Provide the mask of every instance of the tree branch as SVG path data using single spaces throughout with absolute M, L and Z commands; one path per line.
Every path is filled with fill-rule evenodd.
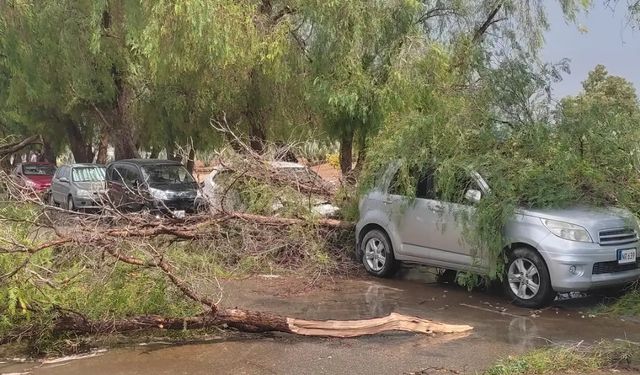
M 502 7 L 502 2 L 500 2 L 489 14 L 484 22 L 475 32 L 472 41 L 474 44 L 479 42 L 488 29 L 491 25 L 504 19 L 504 18 L 495 20 L 495 17 Z

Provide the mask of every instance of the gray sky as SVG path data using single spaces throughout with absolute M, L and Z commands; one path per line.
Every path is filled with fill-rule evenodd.
M 553 88 L 553 97 L 560 98 L 564 96 L 577 94 L 582 88 L 581 83 L 586 78 L 588 73 L 598 64 L 603 64 L 611 74 L 623 77 L 632 82 L 638 91 L 640 87 L 640 31 L 632 30 L 631 25 L 627 25 L 626 10 L 622 4 L 613 10 L 602 5 L 602 0 L 595 0 L 594 3 L 599 3 L 587 14 L 579 17 L 577 24 L 567 24 L 563 17 L 557 1 L 549 1 L 549 14 L 550 29 L 546 35 L 546 41 L 541 58 L 548 62 L 556 62 L 565 57 L 570 59 L 571 74 L 564 77 L 563 81 L 555 84 Z M 580 32 L 581 27 L 586 28 L 587 32 Z

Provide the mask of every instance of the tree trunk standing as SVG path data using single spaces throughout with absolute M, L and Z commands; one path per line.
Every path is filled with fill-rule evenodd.
M 108 155 L 109 138 L 108 129 L 104 125 L 101 130 L 99 142 L 97 152 L 96 159 L 96 163 L 101 164 L 106 164 Z
M 192 147 L 191 147 L 188 154 L 188 161 L 187 159 L 186 167 L 189 172 L 189 173 L 193 175 L 194 168 L 195 164 L 195 149 Z
M 149 158 L 150 159 L 157 159 L 160 151 L 158 147 L 156 147 L 152 146 L 150 151 Z
M 91 163 L 93 160 L 93 154 L 90 143 L 86 142 L 86 137 L 82 134 L 81 130 L 76 122 L 69 118 L 64 120 L 65 122 L 65 128 L 70 147 L 76 163 Z
M 117 92 L 115 114 L 110 132 L 111 142 L 114 146 L 115 156 L 115 160 L 123 159 L 138 158 L 139 156 L 135 143 L 133 127 L 129 111 L 129 106 L 132 94 L 132 90 L 130 86 L 124 82 L 121 72 L 116 69 L 114 73 L 114 81 Z
M 56 164 L 56 154 L 51 144 L 48 140 L 43 141 L 42 157 L 41 155 L 42 160 L 40 161 Z
M 358 148 L 357 161 L 353 171 L 356 176 L 362 171 L 366 157 L 366 138 L 363 136 L 361 140 Z
M 249 76 L 249 82 L 247 88 L 245 116 L 249 125 L 248 137 L 249 135 L 249 145 L 251 149 L 259 154 L 264 154 L 267 136 L 265 125 L 267 114 L 266 115 L 262 95 L 262 86 L 260 78 L 260 73 L 257 68 L 253 68 Z
M 353 139 L 354 135 L 352 129 L 341 136 L 340 143 L 340 167 L 343 175 L 344 175 L 350 172 L 352 168 L 353 158 L 352 151 L 353 153 Z
M 249 132 L 250 144 L 251 149 L 255 151 L 259 154 L 263 154 L 265 150 L 266 136 L 266 131 L 263 124 L 255 123 L 251 121 Z
M 133 96 L 133 91 L 131 86 L 127 81 L 126 63 L 118 64 L 117 60 L 126 61 L 126 56 L 131 53 L 126 41 L 126 22 L 125 5 L 123 0 L 108 1 L 102 16 L 102 26 L 105 31 L 105 35 L 110 35 L 110 37 L 104 37 L 103 42 L 109 53 L 121 59 L 115 58 L 111 70 L 116 93 L 114 105 L 111 109 L 112 115 L 112 121 L 108 130 L 111 142 L 114 147 L 115 159 L 138 158 L 134 128 L 130 112 L 130 106 Z

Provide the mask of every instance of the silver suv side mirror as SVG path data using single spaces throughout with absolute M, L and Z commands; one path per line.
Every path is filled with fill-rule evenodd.
M 472 189 L 470 189 L 466 191 L 465 195 L 465 199 L 470 202 L 476 204 L 474 203 L 479 203 L 482 197 L 482 192 L 478 190 Z

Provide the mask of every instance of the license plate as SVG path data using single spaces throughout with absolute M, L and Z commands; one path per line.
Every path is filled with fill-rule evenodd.
M 624 264 L 635 263 L 636 261 L 637 256 L 637 252 L 635 248 L 631 248 L 633 249 L 624 249 L 618 250 L 618 264 Z
M 174 218 L 181 219 L 185 217 L 185 211 L 183 210 L 176 210 L 178 211 L 173 211 Z

